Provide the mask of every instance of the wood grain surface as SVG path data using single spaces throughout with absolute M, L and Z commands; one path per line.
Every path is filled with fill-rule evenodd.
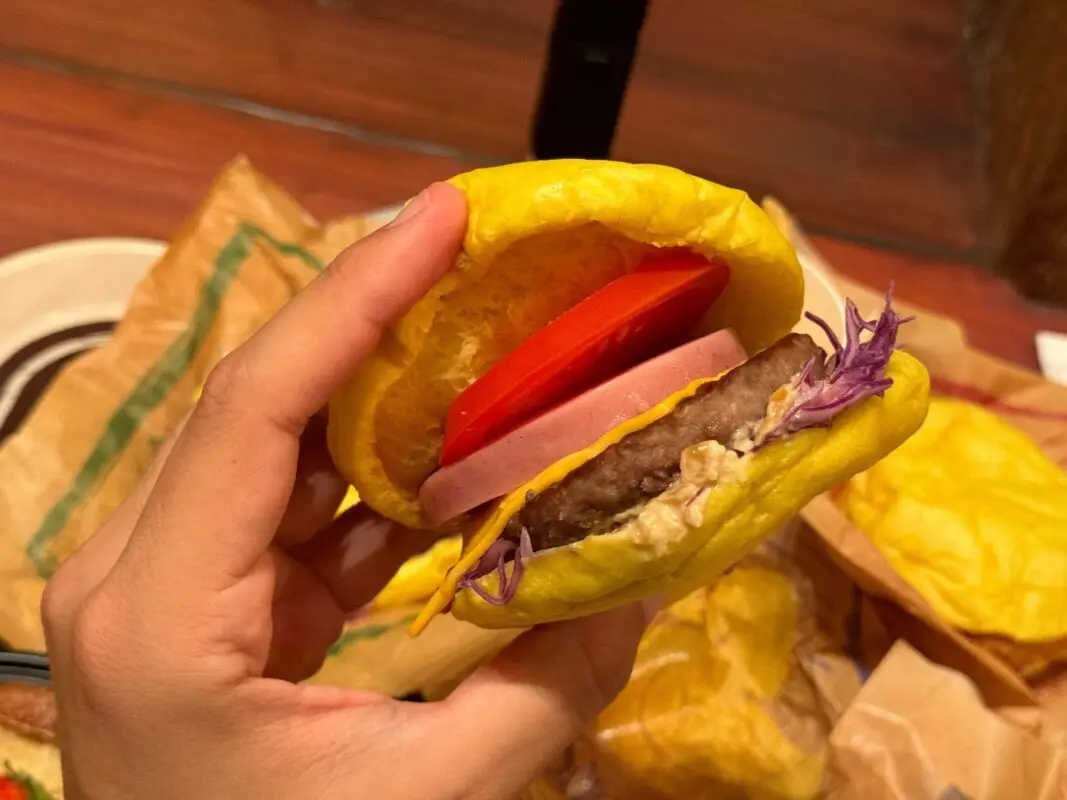
M 924 250 L 971 254 L 977 243 L 977 165 L 958 0 L 652 0 L 617 137 L 615 157 L 672 164 L 760 195 L 774 192 L 808 225 L 838 234 Z M 524 157 L 556 0 L 186 0 L 176 3 L 141 0 L 5 0 L 0 5 L 0 48 L 225 95 L 508 161 Z
M 878 289 L 883 289 L 893 280 L 897 296 L 910 303 L 953 317 L 964 326 L 969 342 L 976 348 L 1004 359 L 1036 369 L 1037 361 L 1034 338 L 1037 331 L 1046 330 L 1067 333 L 1067 312 L 1030 303 L 1004 281 L 965 264 L 931 259 L 859 245 L 837 239 L 816 236 L 812 239 L 831 264 L 844 275 Z
M 743 188 L 757 196 L 769 193 L 781 198 L 806 225 L 858 238 L 968 254 L 977 247 L 978 169 L 959 0 L 749 0 L 737 2 L 698 0 L 661 0 L 652 2 L 616 142 L 618 158 L 667 162 Z
M 139 0 L 5 0 L 0 6 L 0 44 L 21 52 L 50 55 L 80 64 L 248 99 L 274 107 L 350 123 L 373 130 L 440 143 L 510 159 L 523 157 L 554 3 L 549 0 L 358 0 L 226 0 L 186 0 L 174 3 Z
M 105 85 L 90 79 L 0 64 L 0 255 L 33 245 L 82 236 L 135 235 L 167 239 L 192 210 L 221 166 L 239 152 L 247 153 L 257 167 L 284 186 L 318 218 L 366 210 L 402 200 L 433 180 L 444 178 L 470 167 L 464 162 L 355 140 L 346 136 L 255 117 L 148 91 Z M 961 319 L 976 347 L 1028 366 L 1036 366 L 1033 332 L 1040 327 L 1067 332 L 1067 316 L 1026 304 L 1007 285 L 960 263 L 926 260 L 817 236 L 816 243 L 838 270 L 879 289 L 894 278 L 901 298 Z
M 454 160 L 358 141 L 346 136 L 277 122 L 149 92 L 104 85 L 95 81 L 0 63 L 0 254 L 61 239 L 97 235 L 134 235 L 167 239 L 192 210 L 224 163 L 243 151 L 259 169 L 284 186 L 319 218 L 366 210 L 402 201 L 427 184 L 469 167 Z

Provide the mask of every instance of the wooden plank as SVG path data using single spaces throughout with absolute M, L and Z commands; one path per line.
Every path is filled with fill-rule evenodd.
M 152 93 L 102 85 L 94 81 L 0 64 L 0 255 L 29 246 L 80 236 L 127 235 L 168 238 L 193 209 L 222 165 L 243 151 L 259 169 L 283 185 L 319 218 L 370 209 L 402 201 L 432 181 L 448 177 L 469 167 L 451 160 L 356 141 L 344 136 L 262 119 Z
M 864 238 L 963 254 L 976 248 L 979 179 L 957 0 L 871 0 L 861 3 L 844 0 L 749 0 L 743 3 L 710 3 L 703 0 L 665 0 L 652 3 L 617 139 L 618 156 L 668 162 L 760 195 L 771 193 L 782 198 L 806 225 Z
M 970 253 L 976 246 L 976 178 L 957 0 L 748 0 L 728 3 L 709 0 L 653 0 L 617 140 L 617 158 L 670 163 L 723 182 L 782 197 L 807 226 L 914 248 Z M 389 133 L 432 141 L 506 160 L 524 157 L 555 3 L 551 0 L 250 0 L 159 2 L 153 0 L 5 0 L 0 6 L 0 46 L 231 95 Z
M 0 6 L 0 46 L 67 59 L 99 68 L 221 92 L 276 107 L 348 122 L 367 128 L 511 158 L 523 157 L 553 5 L 550 0 L 510 0 L 506 4 L 474 0 L 377 0 L 312 2 L 308 0 L 249 0 L 162 2 L 152 0 L 6 0 Z

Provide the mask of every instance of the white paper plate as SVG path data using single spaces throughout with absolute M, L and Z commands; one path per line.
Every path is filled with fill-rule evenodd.
M 137 283 L 164 252 L 167 244 L 152 240 L 129 238 L 94 238 L 62 242 L 29 249 L 0 259 L 0 441 L 18 426 L 57 373 L 71 359 L 105 341 L 117 320 L 122 316 Z

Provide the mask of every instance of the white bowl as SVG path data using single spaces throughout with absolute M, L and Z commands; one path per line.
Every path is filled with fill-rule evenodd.
M 109 237 L 65 241 L 27 249 L 0 259 L 0 437 L 17 425 L 47 386 L 47 380 L 65 361 L 102 344 L 108 338 L 111 325 L 122 316 L 138 282 L 165 251 L 167 244 L 153 240 Z
M 0 360 L 17 345 L 64 325 L 91 320 L 118 320 L 124 312 L 134 288 L 154 262 L 165 252 L 166 244 L 155 240 L 110 237 L 73 240 L 39 246 L 12 254 L 0 260 L 0 318 L 3 322 L 0 340 Z

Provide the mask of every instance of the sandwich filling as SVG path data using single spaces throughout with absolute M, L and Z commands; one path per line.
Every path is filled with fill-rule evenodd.
M 705 443 L 732 447 L 765 418 L 773 394 L 800 373 L 808 363 L 821 362 L 822 350 L 807 335 L 791 334 L 717 380 L 703 385 L 694 396 L 682 401 L 670 414 L 627 436 L 541 494 L 528 496 L 522 509 L 508 522 L 504 536 L 518 542 L 521 531 L 526 529 L 535 552 L 576 542 L 584 537 L 610 532 L 649 500 L 662 494 L 680 478 L 682 454 L 689 448 Z M 821 363 L 811 368 L 821 370 Z
M 656 545 L 655 538 L 682 536 L 689 527 L 699 527 L 705 498 L 714 486 L 729 480 L 743 479 L 746 456 L 775 441 L 806 429 L 830 426 L 834 416 L 868 398 L 882 395 L 893 383 L 885 374 L 903 319 L 891 309 L 892 286 L 877 320 L 865 321 L 852 301 L 846 301 L 846 340 L 843 346 L 827 323 L 810 313 L 806 316 L 825 330 L 833 352 L 828 354 L 806 335 L 790 334 L 681 402 L 667 415 L 626 436 L 539 494 L 529 493 L 521 509 L 508 522 L 500 536 L 459 583 L 458 589 L 469 588 L 491 604 L 504 605 L 515 595 L 524 571 L 524 562 L 538 552 L 572 544 L 588 537 L 626 530 L 636 543 Z M 495 571 L 499 573 L 499 594 L 492 594 L 479 585 L 479 579 Z

